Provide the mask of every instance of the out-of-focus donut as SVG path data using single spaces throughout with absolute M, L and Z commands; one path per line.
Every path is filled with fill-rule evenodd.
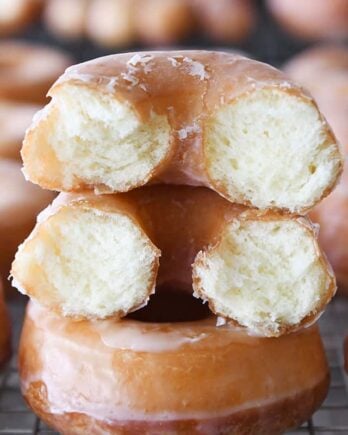
M 132 43 L 135 38 L 135 29 L 134 16 L 135 12 L 133 0 L 93 0 L 88 12 L 87 23 L 87 34 L 91 39 L 101 45 L 113 47 L 126 46 Z M 167 4 L 165 0 L 162 4 Z M 144 1 L 140 4 L 143 5 Z
M 0 98 L 4 99 L 41 104 L 47 101 L 46 95 L 49 88 L 57 77 L 71 64 L 71 60 L 67 55 L 60 51 L 40 45 L 21 41 L 9 41 L 0 41 Z
M 39 110 L 40 106 L 32 104 L 13 102 L 5 100 L 0 100 L 0 158 L 7 158 L 20 160 L 20 150 L 25 133 L 26 130 L 29 126 L 35 113 Z
M 46 0 L 46 3 L 44 11 L 44 17 L 45 23 L 49 31 L 59 37 L 68 39 L 73 38 L 80 38 L 85 36 L 87 14 L 91 0 Z
M 296 37 L 303 39 L 345 39 L 348 35 L 348 2 L 345 0 L 267 0 L 269 10 L 286 30 Z
M 218 42 L 240 42 L 249 36 L 254 28 L 256 23 L 256 13 L 255 6 L 252 0 L 192 0 L 193 6 L 198 23 L 202 31 Z
M 19 32 L 24 27 L 28 24 L 32 22 L 38 15 L 41 9 L 42 4 L 42 0 L 0 0 L 0 35 L 7 35 Z
M 52 193 L 38 188 L 25 180 L 21 172 L 21 167 L 20 163 L 9 160 L 0 160 L 0 265 L 0 274 L 6 282 L 9 275 L 10 265 L 14 257 L 17 247 L 29 233 L 35 224 L 36 216 L 54 197 Z
M 147 44 L 158 45 L 166 45 L 178 42 L 184 38 L 192 31 L 193 23 L 193 19 L 190 6 L 186 0 L 146 0 L 142 1 L 138 1 L 135 6 L 135 19 L 137 31 L 140 39 Z

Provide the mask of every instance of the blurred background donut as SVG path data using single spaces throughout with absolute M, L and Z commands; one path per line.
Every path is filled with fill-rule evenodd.
M 303 39 L 313 40 L 320 39 L 343 39 L 348 37 L 348 2 L 345 0 L 267 0 L 267 4 L 270 11 L 274 17 L 285 30 L 295 37 Z

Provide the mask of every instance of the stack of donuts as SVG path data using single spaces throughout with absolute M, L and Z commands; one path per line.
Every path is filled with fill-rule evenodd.
M 25 176 L 42 187 L 61 192 L 51 205 L 39 215 L 35 229 L 19 248 L 12 266 L 13 285 L 30 297 L 19 350 L 19 366 L 23 396 L 37 415 L 62 434 L 189 434 L 278 434 L 303 422 L 317 409 L 326 395 L 329 381 L 328 368 L 316 322 L 336 290 L 335 277 L 317 242 L 317 229 L 304 214 L 333 190 L 342 171 L 343 161 L 336 139 L 311 96 L 272 67 L 236 54 L 201 51 L 125 53 L 97 59 L 68 68 L 50 90 L 51 101 L 35 118 L 26 135 L 22 151 Z
M 48 29 L 59 37 L 70 39 L 87 37 L 101 46 L 112 47 L 128 46 L 136 42 L 144 44 L 166 45 L 178 43 L 198 30 L 217 42 L 240 42 L 247 38 L 255 27 L 257 11 L 253 0 L 178 0 L 47 0 L 44 13 L 44 19 Z

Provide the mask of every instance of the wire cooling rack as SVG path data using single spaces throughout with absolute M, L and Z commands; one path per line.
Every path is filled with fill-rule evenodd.
M 318 434 L 323 435 L 343 434 L 348 435 L 348 381 L 343 371 L 343 356 L 342 349 L 343 337 L 348 331 L 348 298 L 337 297 L 330 305 L 319 321 L 331 372 L 331 385 L 329 393 L 321 408 L 317 411 L 309 421 L 299 428 L 288 433 L 288 435 Z M 16 434 L 51 435 L 57 434 L 36 417 L 27 407 L 20 393 L 16 353 L 8 365 L 0 374 L 0 435 Z M 13 348 L 17 349 L 24 310 L 24 302 L 10 304 L 12 320 L 14 326 L 13 337 L 14 344 Z

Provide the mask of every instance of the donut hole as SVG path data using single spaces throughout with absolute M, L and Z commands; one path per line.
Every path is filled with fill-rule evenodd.
M 206 123 L 204 147 L 208 172 L 213 184 L 233 201 L 240 203 L 250 203 L 259 208 L 279 207 L 299 211 L 309 207 L 319 200 L 332 183 L 340 169 L 340 157 L 333 136 L 331 144 L 327 142 L 327 129 L 316 108 L 311 101 L 281 90 L 269 89 L 261 89 L 241 96 L 231 104 L 222 106 Z
M 128 314 L 128 318 L 148 323 L 186 322 L 203 320 L 211 316 L 211 312 L 207 304 L 203 304 L 202 300 L 193 297 L 192 293 L 170 286 L 162 286 L 157 288 L 155 294 L 151 296 L 150 300 L 146 306 L 132 313 Z
M 148 120 L 141 120 L 130 104 L 117 100 L 113 93 L 101 93 L 85 86 L 64 85 L 53 99 L 40 122 L 49 123 L 51 131 L 46 139 L 36 130 L 31 131 L 38 134 L 31 139 L 38 147 L 42 146 L 52 154 L 52 159 L 56 160 L 57 178 L 61 179 L 65 190 L 69 190 L 77 184 L 97 186 L 104 190 L 126 191 L 138 185 L 146 184 L 155 168 L 161 163 L 170 147 L 170 129 L 166 116 L 160 116 L 152 112 Z M 34 176 L 43 172 L 40 167 L 31 169 Z
M 153 290 L 159 253 L 147 237 L 128 216 L 118 213 L 99 212 L 76 207 L 64 207 L 44 222 L 36 235 L 20 247 L 13 265 L 12 274 L 16 276 L 16 285 L 29 291 L 32 298 L 49 307 L 71 317 L 103 318 L 113 315 L 122 315 L 142 304 Z
M 246 221 L 233 222 L 227 227 L 219 243 L 206 252 L 201 252 L 196 258 L 194 266 L 194 275 L 195 289 L 203 298 L 213 302 L 214 311 L 221 315 L 235 320 L 240 324 L 259 334 L 273 336 L 279 335 L 288 328 L 297 325 L 307 316 L 319 309 L 332 282 L 333 278 L 322 264 L 317 245 L 310 230 L 303 224 L 296 221 Z

